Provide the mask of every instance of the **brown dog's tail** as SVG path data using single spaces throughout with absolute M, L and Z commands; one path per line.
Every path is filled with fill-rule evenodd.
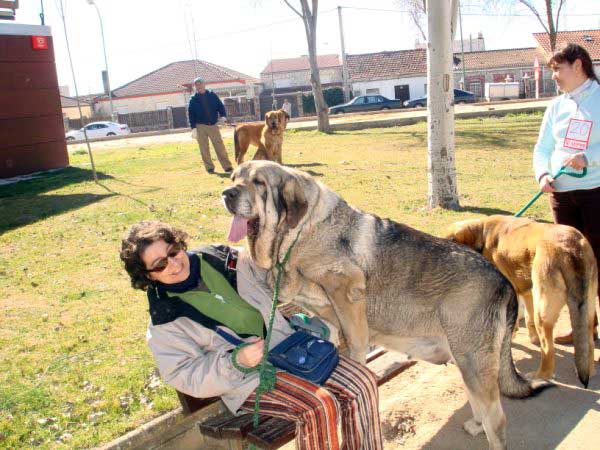
M 500 392 L 505 396 L 513 398 L 526 398 L 536 395 L 543 390 L 554 385 L 553 383 L 541 379 L 527 380 L 520 375 L 515 368 L 511 350 L 512 338 L 513 331 L 518 315 L 518 304 L 516 295 L 513 288 L 507 283 L 504 288 L 505 291 L 503 296 L 507 306 L 506 313 L 506 324 L 501 344 L 500 359 L 499 382 Z
M 238 136 L 238 132 L 237 127 L 236 128 L 234 131 L 234 153 L 236 161 L 237 162 L 239 157 L 240 151 L 239 140 Z
M 588 242 L 582 237 L 576 249 L 581 249 L 581 255 L 568 253 L 566 256 L 570 259 L 564 264 L 570 270 L 561 270 L 567 289 L 567 304 L 570 317 L 573 335 L 575 363 L 577 374 L 583 385 L 587 388 L 590 375 L 590 352 L 594 352 L 590 345 L 589 336 L 591 324 L 589 311 L 594 303 L 597 290 L 597 268 L 593 251 Z

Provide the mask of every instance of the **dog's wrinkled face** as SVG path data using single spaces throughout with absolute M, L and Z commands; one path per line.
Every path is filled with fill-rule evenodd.
M 265 124 L 272 132 L 281 133 L 286 129 L 287 123 L 289 119 L 289 115 L 285 111 L 280 109 L 276 111 L 269 111 L 265 116 Z
M 233 186 L 224 190 L 222 196 L 226 208 L 234 216 L 229 236 L 230 241 L 236 242 L 247 236 L 250 249 L 253 258 L 261 268 L 271 268 L 276 251 L 274 247 L 276 235 L 281 234 L 282 228 L 294 229 L 307 211 L 308 205 L 303 190 L 304 177 L 299 172 L 269 161 L 249 161 L 239 166 L 232 175 Z

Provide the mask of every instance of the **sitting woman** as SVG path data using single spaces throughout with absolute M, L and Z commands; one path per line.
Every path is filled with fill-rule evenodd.
M 233 413 L 254 411 L 255 388 L 259 382 L 257 372 L 245 373 L 242 368 L 257 367 L 262 359 L 266 329 L 271 309 L 272 295 L 265 282 L 265 273 L 255 265 L 247 254 L 222 246 L 208 246 L 198 251 L 187 251 L 187 235 L 182 231 L 157 221 L 144 221 L 132 226 L 123 239 L 120 256 L 131 279 L 133 288 L 147 291 L 151 319 L 147 333 L 148 342 L 163 380 L 179 391 L 198 398 L 219 396 Z M 337 425 L 341 418 L 342 449 L 383 449 L 378 408 L 378 390 L 375 377 L 367 368 L 341 356 L 339 364 L 322 387 L 283 371 L 278 371 L 275 389 L 260 396 L 260 413 L 297 422 L 296 443 L 298 449 L 314 449 L 333 450 L 340 448 Z M 286 320 L 276 311 L 270 343 L 271 349 L 293 332 Z M 238 349 L 236 361 L 232 357 L 235 347 L 214 331 L 219 327 L 251 344 Z

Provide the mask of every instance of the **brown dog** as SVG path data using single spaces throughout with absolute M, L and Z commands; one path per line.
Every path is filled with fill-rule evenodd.
M 571 226 L 538 223 L 529 219 L 496 215 L 485 218 L 468 220 L 451 224 L 446 237 L 458 243 L 464 244 L 481 253 L 492 262 L 512 284 L 517 294 L 526 306 L 526 321 L 530 339 L 541 347 L 541 362 L 535 378 L 553 378 L 555 365 L 554 359 L 553 330 L 561 309 L 566 303 L 569 311 L 574 336 L 575 362 L 579 378 L 587 388 L 587 379 L 595 373 L 593 354 L 594 349 L 593 326 L 597 288 L 597 266 L 592 247 L 580 232 Z
M 282 165 L 282 152 L 283 134 L 290 116 L 283 109 L 275 111 L 269 111 L 265 116 L 265 124 L 242 124 L 237 126 L 234 132 L 235 158 L 238 165 L 243 163 L 245 153 L 246 153 L 250 144 L 257 146 L 257 151 L 253 159 L 258 160 L 268 160 L 277 162 Z

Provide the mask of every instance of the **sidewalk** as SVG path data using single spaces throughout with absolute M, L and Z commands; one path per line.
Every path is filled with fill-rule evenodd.
M 408 125 L 427 120 L 427 109 L 420 108 L 337 115 L 330 116 L 330 123 L 334 131 L 347 131 L 371 128 L 381 128 Z M 130 135 L 96 139 L 91 142 L 92 149 L 100 149 L 152 145 L 163 145 L 173 143 L 192 143 L 191 130 L 184 128 L 183 129 L 165 130 L 141 133 L 135 133 Z M 478 104 L 463 104 L 455 106 L 455 115 L 457 119 L 464 118 L 498 116 L 513 113 L 527 113 L 535 111 L 544 111 L 551 98 L 541 100 L 530 100 L 517 103 L 513 102 L 501 102 Z M 317 129 L 317 121 L 315 117 L 308 118 L 296 118 L 289 122 L 287 128 L 290 129 L 312 131 Z M 68 145 L 68 150 L 71 152 L 87 148 L 85 142 L 79 141 Z M 230 126 L 222 126 L 222 138 L 232 138 L 234 128 Z

